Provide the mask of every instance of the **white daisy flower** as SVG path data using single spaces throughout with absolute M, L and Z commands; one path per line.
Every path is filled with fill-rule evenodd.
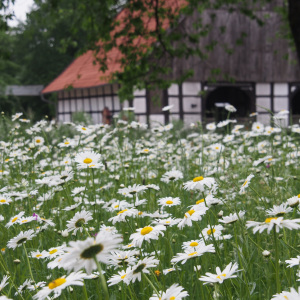
M 12 117 L 12 121 L 16 121 L 15 120 L 19 119 L 19 117 L 23 115 L 22 111 L 21 113 L 17 113 L 13 115 L 12 115 L 11 119 Z
M 110 261 L 110 265 L 112 265 L 116 267 L 114 268 L 119 268 L 124 266 L 133 265 L 135 264 L 137 259 L 136 259 L 135 255 L 140 252 L 138 252 L 134 250 L 130 250 L 124 251 L 118 250 L 120 251 L 112 251 L 111 254 Z
M 206 214 L 206 212 L 209 208 L 205 206 L 201 205 L 197 205 L 193 207 L 196 209 L 192 209 L 186 212 L 183 219 L 178 223 L 178 228 L 181 229 L 185 226 L 187 226 L 191 227 L 193 221 L 199 221 L 203 218 L 201 217 Z
M 147 269 L 156 267 L 159 263 L 159 260 L 157 259 L 153 256 L 150 257 L 147 257 L 139 261 L 136 265 L 132 267 L 131 279 L 133 283 L 137 280 L 140 281 L 141 281 L 141 277 L 142 273 L 150 274 L 149 273 L 151 272 Z
M 226 267 L 222 272 L 218 266 L 216 269 L 216 274 L 209 273 L 205 273 L 206 276 L 202 276 L 198 279 L 201 281 L 206 282 L 203 284 L 214 283 L 223 283 L 224 280 L 237 277 L 238 276 L 234 274 L 239 271 L 238 268 L 238 264 L 236 263 L 235 262 L 232 266 L 232 261 L 230 264 L 226 266 Z
M 298 206 L 300 201 L 300 194 L 296 195 L 298 196 L 294 196 L 288 199 L 287 200 L 288 205 L 293 208 Z
M 162 181 L 166 183 L 168 183 L 178 181 L 178 180 L 183 178 L 183 174 L 182 172 L 175 169 L 174 169 L 170 171 L 169 171 L 162 175 L 161 181 Z
M 252 174 L 250 174 L 246 179 L 242 185 L 240 189 L 239 194 L 241 194 L 245 192 L 245 189 L 249 186 L 251 179 L 255 176 Z
M 176 269 L 174 268 L 167 268 L 169 269 L 164 269 L 163 272 L 164 276 L 165 275 L 171 272 L 176 271 Z
M 78 212 L 77 212 L 73 218 L 71 220 L 67 221 L 67 229 L 69 232 L 73 230 L 75 234 L 78 230 L 81 232 L 83 231 L 83 226 L 84 226 L 89 222 L 87 221 L 93 220 L 93 218 L 91 212 L 83 210 L 84 211 Z
M 225 109 L 230 112 L 234 112 L 233 113 L 237 111 L 237 110 L 233 105 L 229 104 L 227 104 L 226 106 L 225 104 Z
M 209 226 L 205 228 L 202 230 L 202 234 L 199 235 L 199 237 L 203 237 L 205 240 L 209 239 L 213 239 L 213 238 L 217 240 L 220 239 L 222 239 L 222 230 L 224 229 L 222 225 L 212 225 L 214 226 Z
M 262 233 L 266 228 L 267 230 L 268 235 L 273 228 L 274 227 L 277 233 L 278 231 L 279 233 L 279 229 L 286 228 L 290 230 L 295 229 L 300 229 L 300 219 L 286 220 L 283 219 L 283 217 L 275 217 L 273 218 L 267 218 L 264 222 L 248 221 L 246 223 L 246 227 L 249 228 L 253 227 L 253 231 L 254 235 L 257 232 Z
M 95 259 L 100 262 L 107 264 L 111 255 L 111 251 L 117 249 L 122 240 L 121 235 L 117 234 L 111 235 L 110 233 L 102 232 L 97 234 L 95 238 L 90 237 L 83 241 L 71 241 L 68 246 L 65 250 L 67 253 L 63 255 L 59 264 L 59 265 L 67 270 L 72 270 L 77 271 L 83 268 L 85 269 L 89 275 L 93 270 L 97 269 L 97 265 Z
M 54 280 L 40 290 L 37 294 L 33 296 L 33 299 L 35 299 L 41 300 L 46 299 L 53 291 L 54 295 L 54 299 L 60 296 L 63 289 L 64 289 L 68 286 L 73 285 L 83 286 L 84 284 L 83 280 L 86 276 L 86 274 L 81 271 L 77 272 L 73 272 L 67 276 L 63 276 Z
M 36 251 L 31 251 L 30 256 L 28 257 L 40 259 L 47 257 L 42 254 L 44 253 L 42 253 L 38 250 Z
M 172 109 L 174 105 L 167 105 L 169 106 L 164 106 L 162 109 L 162 111 L 168 111 Z
M 124 195 L 122 196 L 133 198 L 133 196 L 139 193 L 143 193 L 147 188 L 146 186 L 137 184 L 132 185 L 134 186 L 129 186 L 118 190 L 118 193 Z
M 79 132 L 84 134 L 87 135 L 91 133 L 92 131 L 91 129 L 87 127 L 82 125 L 78 125 L 77 127 L 76 125 L 76 128 Z
M 216 125 L 213 121 L 213 123 L 210 123 L 206 124 L 206 129 L 212 131 L 214 131 L 216 129 Z
M 84 187 L 77 187 L 73 189 L 71 193 L 73 197 L 74 196 L 75 196 L 83 192 L 83 190 L 84 192 L 86 188 Z
M 127 216 L 128 217 L 137 216 L 138 214 L 138 210 L 134 208 L 128 208 L 130 209 L 125 209 L 118 212 L 116 216 L 110 218 L 110 219 L 107 220 L 110 221 L 114 224 L 113 225 L 118 222 L 124 222 Z
M 190 248 L 194 249 L 199 246 L 199 245 L 203 243 L 203 241 L 199 239 L 197 240 L 191 240 L 187 242 L 183 242 L 182 248 L 184 249 L 188 249 Z
M 6 275 L 2 278 L 2 280 L 0 284 L 0 293 L 4 288 L 4 287 L 8 285 L 9 284 L 8 279 L 11 277 Z
M 23 225 L 21 224 L 25 224 L 36 220 L 36 218 L 31 216 L 32 217 L 22 217 L 18 219 L 17 223 Z
M 178 224 L 180 221 L 180 219 L 166 218 L 168 219 L 159 219 L 154 221 L 153 224 L 162 225 L 166 226 L 167 227 L 171 227 Z
M 101 154 L 96 153 L 92 151 L 84 151 L 86 152 L 81 152 L 76 155 L 75 158 L 75 162 L 79 163 L 78 164 L 77 167 L 78 169 L 95 168 L 99 168 L 103 166 L 104 165 L 100 162 Z
M 296 289 L 292 288 L 290 288 L 290 292 L 284 291 L 279 294 L 275 294 L 272 298 L 271 300 L 299 300 L 300 298 L 300 287 L 298 287 L 298 292 Z
M 230 224 L 235 222 L 240 219 L 244 217 L 245 213 L 245 211 L 239 211 L 237 215 L 237 213 L 230 213 L 230 215 L 229 216 L 225 216 L 221 219 L 218 221 L 225 224 Z
M 184 249 L 184 253 L 178 253 L 171 259 L 171 263 L 175 264 L 176 263 L 180 262 L 183 264 L 189 259 L 196 257 L 202 256 L 204 254 L 208 252 L 213 253 L 215 252 L 215 248 L 213 244 L 205 245 L 205 243 L 204 242 L 200 242 L 198 246 L 196 248 L 190 247 L 185 250 Z
M 33 144 L 36 146 L 41 146 L 43 145 L 45 140 L 44 139 L 43 137 L 39 136 L 35 137 L 33 140 Z
M 289 260 L 285 260 L 285 262 L 289 265 L 286 267 L 292 268 L 290 267 L 299 266 L 300 264 L 300 256 L 297 256 L 297 258 L 292 258 Z
M 208 148 L 212 150 L 217 153 L 220 153 L 224 151 L 225 147 L 225 146 L 219 143 L 215 143 L 215 144 L 210 145 Z
M 35 233 L 34 235 L 34 230 L 30 229 L 30 230 L 24 232 L 22 231 L 15 237 L 8 241 L 7 246 L 9 248 L 15 249 L 15 248 L 20 246 L 28 240 L 33 240 L 31 239 L 37 235 Z
M 252 131 L 256 133 L 262 133 L 264 130 L 264 125 L 262 123 L 258 122 L 254 122 L 252 126 Z
M 151 226 L 147 226 L 143 228 L 139 228 L 136 233 L 131 234 L 130 239 L 132 241 L 131 243 L 140 248 L 144 240 L 149 241 L 153 239 L 158 241 L 159 235 L 164 235 L 163 231 L 167 230 L 166 229 L 166 227 L 162 225 L 157 225 L 153 227 Z
M 179 197 L 174 198 L 172 197 L 164 197 L 166 198 L 161 198 L 157 200 L 159 206 L 160 204 L 163 208 L 165 207 L 169 207 L 179 205 L 181 204 L 181 199 L 180 201 Z
M 2 194 L 0 194 L 0 205 L 6 204 L 7 205 L 12 202 L 12 200 L 9 196 Z
M 16 223 L 17 223 L 17 221 L 26 213 L 24 212 L 20 212 L 20 213 L 12 217 L 11 218 L 9 222 L 4 226 L 8 228 L 10 227 Z
M 212 190 L 216 189 L 217 185 L 217 184 L 214 178 L 210 177 L 208 177 L 204 178 L 203 176 L 199 176 L 197 177 L 196 177 L 191 181 L 184 183 L 184 189 L 189 190 L 198 190 L 202 192 L 207 188 L 210 190 Z
M 285 214 L 290 212 L 294 210 L 292 209 L 294 208 L 288 207 L 288 203 L 286 203 L 279 205 L 280 206 L 274 205 L 273 208 L 266 210 L 266 214 L 270 216 L 275 216 L 279 217 L 285 215 Z
M 151 297 L 150 298 L 149 300 L 170 300 L 168 299 L 175 300 L 180 300 L 188 296 L 189 296 L 188 292 L 184 291 L 184 288 L 178 285 L 178 284 L 174 284 L 164 292 L 160 292 L 159 295 L 155 294 Z
M 107 281 L 109 286 L 115 285 L 121 282 L 123 282 L 127 285 L 129 285 L 132 279 L 132 268 L 131 266 L 124 270 L 118 271 L 118 274 L 114 275 Z

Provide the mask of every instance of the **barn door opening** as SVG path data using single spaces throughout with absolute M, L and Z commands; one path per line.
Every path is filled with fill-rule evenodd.
M 217 110 L 216 103 L 228 103 L 234 106 L 237 110 L 237 112 L 231 114 L 231 118 L 235 118 L 239 121 L 246 121 L 251 111 L 253 110 L 254 94 L 250 89 L 243 89 L 239 87 L 229 86 L 224 86 L 220 87 L 216 87 L 210 91 L 208 91 L 205 101 L 205 117 L 208 122 L 215 121 L 217 117 L 216 114 L 218 113 Z M 221 117 L 221 119 L 226 119 L 227 113 L 224 107 L 224 112 Z M 221 116 L 218 114 L 218 119 Z
M 290 107 L 292 115 L 293 120 L 293 124 L 297 124 L 299 123 L 300 113 L 300 88 L 298 87 L 293 93 L 291 96 L 290 103 L 291 103 L 291 107 Z

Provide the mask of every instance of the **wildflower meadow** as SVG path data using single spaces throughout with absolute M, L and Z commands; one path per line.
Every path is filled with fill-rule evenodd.
M 272 117 L 272 125 L 267 126 L 254 120 L 242 126 L 230 117 L 230 109 L 228 119 L 219 123 L 193 124 L 188 128 L 170 124 L 148 126 L 139 122 L 115 118 L 113 125 L 90 125 L 74 123 L 59 124 L 45 119 L 33 124 L 19 113 L 9 117 L 2 113 L 1 119 L 0 222 L 0 299 L 113 299 L 118 300 L 133 299 L 168 300 L 191 299 L 300 299 L 300 218 L 299 214 L 300 184 L 299 162 L 300 150 L 300 125 L 283 126 L 289 114 L 285 110 Z

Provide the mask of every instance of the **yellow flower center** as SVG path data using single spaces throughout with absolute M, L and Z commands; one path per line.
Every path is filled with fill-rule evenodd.
M 80 128 L 85 131 L 88 130 L 84 127 Z
M 201 199 L 197 201 L 196 204 L 199 204 L 204 202 L 206 200 L 203 199 Z
M 114 208 L 118 208 L 119 206 L 120 205 L 115 205 Z
M 273 218 L 266 218 L 265 223 L 269 223 L 273 220 L 274 220 L 278 219 L 275 217 Z
M 173 201 L 169 200 L 165 202 L 167 203 L 165 204 L 173 204 Z
M 193 182 L 196 182 L 201 181 L 205 178 L 201 176 L 198 177 L 195 177 L 193 180 Z
M 188 214 L 191 216 L 195 213 L 195 210 L 190 210 L 185 213 Z M 186 217 L 186 216 L 185 215 L 185 217 Z
M 217 150 L 220 148 L 218 146 L 214 148 Z
M 49 254 L 51 254 L 51 255 L 57 252 L 57 249 L 54 249 L 50 251 Z
M 41 257 L 43 255 L 41 254 L 37 254 L 36 257 Z
M 64 144 L 66 145 L 70 144 L 67 140 Z
M 144 212 L 140 211 L 139 210 L 138 215 L 142 215 L 143 213 Z
M 37 138 L 36 143 L 40 143 L 41 141 L 42 140 L 38 139 Z
M 176 298 L 177 297 L 173 296 L 168 299 L 170 300 L 175 300 Z
M 23 222 L 21 223 L 25 223 L 29 221 L 26 219 L 21 221 Z
M 221 279 L 221 276 L 226 277 L 226 276 L 225 272 L 224 274 L 218 275 L 217 278 L 220 279 Z
M 1 203 L 5 203 L 7 201 L 5 199 L 1 199 L 0 201 Z
M 297 197 L 300 198 L 300 194 L 299 193 Z
M 257 129 L 260 129 L 260 126 L 256 126 Z
M 152 227 L 148 226 L 147 226 L 143 228 L 140 233 L 143 235 L 149 234 L 153 229 Z
M 125 278 L 127 274 L 125 274 L 121 276 L 121 279 L 124 279 Z
M 215 233 L 216 229 L 211 230 L 210 228 L 207 232 L 208 235 L 212 235 L 210 234 Z
M 242 186 L 245 186 L 247 184 L 248 180 L 246 180 Z
M 189 254 L 187 255 L 189 256 L 193 256 L 197 254 L 197 252 L 193 252 Z
M 86 164 L 90 164 L 92 161 L 92 159 L 90 158 L 86 158 L 86 160 L 85 158 L 83 162 Z
M 125 210 L 120 211 L 117 213 L 118 215 L 124 213 L 126 210 L 127 212 L 127 209 L 123 209 Z
M 4 252 L 5 250 L 5 248 L 1 248 L 1 251 Z
M 148 153 L 149 151 L 149 149 L 144 149 L 143 152 Z
M 55 280 L 50 283 L 49 283 L 48 287 L 50 288 L 48 289 L 53 289 L 65 283 L 66 281 L 66 279 L 64 278 L 59 278 Z
M 195 247 L 198 246 L 198 242 L 191 242 L 190 245 L 191 247 Z
M 7 162 L 11 159 L 8 158 L 4 160 L 6 161 L 4 162 Z
M 19 218 L 17 217 L 16 217 L 12 219 L 11 222 L 13 223 Z

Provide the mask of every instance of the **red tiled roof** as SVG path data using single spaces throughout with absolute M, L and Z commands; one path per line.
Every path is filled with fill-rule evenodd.
M 120 60 L 122 56 L 121 52 L 116 46 L 107 53 L 107 69 L 104 73 L 99 70 L 99 64 L 95 64 L 95 57 L 93 51 L 88 51 L 74 60 L 64 71 L 47 86 L 42 91 L 43 94 L 60 91 L 69 87 L 78 88 L 85 88 L 98 86 L 108 84 L 112 78 L 112 74 L 123 69 Z M 127 9 L 122 10 L 115 19 L 120 23 L 112 33 L 112 35 L 124 27 L 126 22 L 130 16 Z M 186 4 L 186 0 L 165 0 L 165 5 L 169 6 L 173 11 L 178 13 L 179 9 L 182 5 Z M 156 24 L 155 18 L 145 14 L 142 18 L 148 32 L 155 30 Z M 153 38 L 146 39 L 142 37 L 138 37 L 133 42 L 136 46 L 140 45 L 143 46 L 152 44 L 156 40 Z M 117 45 L 124 43 L 125 37 L 117 38 Z M 165 20 L 162 25 L 163 28 L 167 28 L 169 23 Z

